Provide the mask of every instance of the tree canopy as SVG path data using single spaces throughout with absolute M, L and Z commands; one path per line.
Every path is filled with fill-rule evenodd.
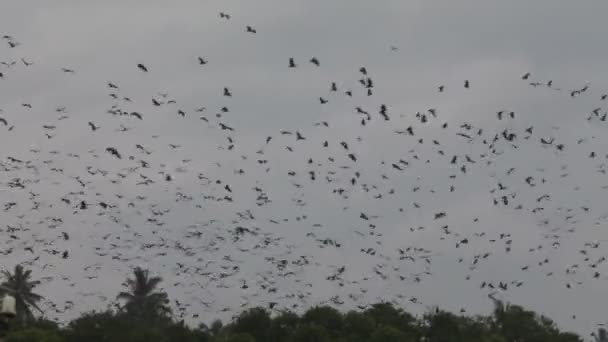
M 2 332 L 5 342 L 151 342 L 280 342 L 496 342 L 579 342 L 583 339 L 575 334 L 561 331 L 552 320 L 520 306 L 507 304 L 494 300 L 495 310 L 488 316 L 467 316 L 437 309 L 417 317 L 389 303 L 377 303 L 363 310 L 343 312 L 329 306 L 315 306 L 300 314 L 290 311 L 272 312 L 260 306 L 245 310 L 229 322 L 225 322 L 209 317 L 212 322 L 209 326 L 203 322 L 190 326 L 172 316 L 168 306 L 168 295 L 159 289 L 162 278 L 150 276 L 147 270 L 136 268 L 131 279 L 127 280 L 128 291 L 120 293 L 116 298 L 125 302 L 121 309 L 89 312 L 61 326 L 42 318 L 36 319 L 28 307 L 41 298 L 30 291 L 39 283 L 30 279 L 31 272 L 16 266 L 14 273 L 4 272 L 6 279 L 2 286 L 20 299 L 21 318 L 9 326 L 8 331 Z M 607 331 L 600 329 L 594 335 L 595 341 L 606 341 Z

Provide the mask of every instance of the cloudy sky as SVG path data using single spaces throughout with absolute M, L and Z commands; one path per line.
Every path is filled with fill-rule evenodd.
M 492 308 L 488 293 L 549 315 L 565 328 L 587 333 L 606 320 L 606 266 L 602 261 L 608 210 L 604 203 L 606 148 L 603 93 L 608 92 L 604 15 L 608 8 L 604 1 L 379 1 L 338 0 L 174 1 L 111 1 L 98 2 L 66 1 L 15 1 L 0 14 L 1 34 L 12 36 L 0 42 L 0 109 L 8 123 L 0 137 L 4 170 L 1 174 L 4 268 L 25 261 L 45 283 L 39 290 L 62 311 L 69 300 L 80 310 L 102 309 L 113 301 L 132 266 L 145 266 L 165 279 L 164 288 L 174 299 L 189 303 L 184 318 L 198 313 L 203 321 L 230 316 L 239 308 L 278 302 L 280 307 L 304 308 L 338 296 L 344 310 L 382 300 L 393 301 L 416 313 L 436 305 L 452 311 L 486 312 Z M 372 97 L 360 83 L 362 65 L 374 83 Z M 68 320 L 79 313 L 73 309 L 59 314 L 47 303 L 47 315 Z M 507 291 L 480 289 L 481 282 L 510 284 Z M 506 130 L 518 135 L 513 142 L 492 139 Z M 340 266 L 347 266 L 339 281 L 327 280 Z M 515 118 L 496 119 L 499 110 L 514 111 Z M 357 107 L 372 115 L 363 127 Z M 382 103 L 387 106 L 389 122 L 377 114 Z M 114 146 L 123 156 L 119 160 L 104 150 Z M 587 86 L 588 90 L 573 98 L 569 92 Z M 115 113 L 142 113 L 143 120 Z M 400 259 L 399 249 L 408 249 L 409 259 Z M 340 247 L 322 244 L 324 238 L 338 242 Z M 426 113 L 429 122 L 421 123 L 416 113 Z M 416 135 L 396 134 L 411 126 Z M 234 235 L 238 226 L 252 233 Z M 9 185 L 18 177 L 24 188 Z M 231 89 L 232 97 L 223 96 L 223 87 Z M 146 64 L 148 73 L 137 69 L 138 63 Z M 314 56 L 321 62 L 318 67 L 308 61 Z M 70 251 L 66 260 L 55 252 Z M 471 140 L 458 136 L 458 132 L 474 136 Z M 290 56 L 298 67 L 287 67 Z M 296 130 L 306 139 L 296 141 Z M 258 33 L 245 32 L 250 24 Z M 220 123 L 235 129 L 222 131 Z M 197 56 L 209 62 L 200 66 Z M 374 256 L 361 250 L 375 249 Z M 435 108 L 437 119 L 427 112 Z

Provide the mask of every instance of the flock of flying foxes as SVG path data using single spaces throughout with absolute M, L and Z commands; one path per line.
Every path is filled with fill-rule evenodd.
M 582 223 L 599 225 L 608 218 L 600 203 L 560 201 L 559 191 L 573 192 L 580 189 L 557 190 L 576 173 L 566 164 L 571 152 L 589 145 L 595 137 L 582 134 L 572 142 L 549 129 L 552 123 L 527 124 L 532 114 L 497 107 L 483 125 L 448 117 L 439 106 L 408 113 L 381 101 L 372 66 L 353 67 L 354 83 L 337 80 L 320 87 L 318 95 L 310 98 L 311 106 L 327 116 L 306 126 L 277 129 L 263 136 L 238 123 L 239 115 L 253 116 L 257 113 L 233 113 L 230 107 L 239 96 L 238 85 L 217 87 L 220 108 L 182 103 L 172 94 L 160 92 L 141 98 L 129 94 L 119 80 L 105 81 L 107 104 L 103 115 L 71 112 L 69 102 L 50 108 L 24 93 L 22 102 L 0 110 L 4 139 L 28 139 L 40 142 L 18 153 L 4 144 L 1 170 L 3 223 L 0 250 L 4 260 L 23 263 L 52 288 L 69 287 L 71 296 L 62 301 L 49 292 L 46 313 L 57 318 L 91 297 L 112 307 L 115 294 L 106 288 L 95 289 L 96 282 L 120 284 L 134 266 L 149 267 L 164 278 L 163 286 L 174 300 L 173 310 L 183 318 L 197 318 L 203 313 L 238 312 L 239 308 L 263 304 L 272 310 L 301 309 L 320 303 L 353 308 L 384 300 L 405 306 L 422 303 L 409 289 L 435 280 L 446 263 L 462 269 L 462 282 L 490 296 L 505 295 L 525 287 L 531 274 L 540 275 L 553 285 L 573 290 L 589 281 L 604 281 L 606 262 L 600 239 L 577 240 L 578 257 L 569 264 L 551 263 L 565 239 L 572 240 Z M 543 89 L 575 101 L 582 97 L 598 104 L 577 118 L 594 127 L 604 127 L 608 113 L 602 106 L 608 95 L 592 91 L 589 84 L 571 89 L 551 81 L 536 81 L 531 73 L 512 76 L 532 92 Z M 10 34 L 2 36 L 2 55 L 17 55 L 0 66 L 0 88 L 19 81 L 19 71 L 37 69 L 36 59 L 18 55 L 23 44 Z M 516 228 L 497 231 L 492 217 L 481 218 L 487 210 L 534 220 L 531 235 L 540 237 L 530 245 L 529 236 Z M 168 116 L 175 130 L 196 128 L 205 136 L 197 140 L 147 132 L 146 121 Z M 606 176 L 606 150 L 588 150 L 579 163 L 599 179 Z M 460 84 L 440 84 L 428 91 L 440 97 L 452 91 L 468 96 L 485 85 L 464 79 Z M 477 275 L 488 264 L 513 257 L 517 271 L 490 279 Z M 288 57 L 276 69 L 325 68 L 322 57 Z M 487 205 L 464 220 L 456 205 L 465 205 L 473 182 L 482 190 L 474 195 Z M 347 128 L 326 109 L 335 102 L 348 104 Z M 191 55 L 193 73 L 213 67 L 213 59 Z M 37 111 L 45 114 L 44 122 L 20 129 L 22 118 Z M 134 60 L 133 72 L 153 75 L 159 67 Z M 55 142 L 77 130 L 82 138 L 77 144 Z M 78 68 L 58 67 L 58 77 L 78 75 Z M 259 34 L 254 26 L 244 26 L 243 34 Z M 201 144 L 212 145 L 213 153 L 201 153 Z M 220 20 L 232 20 L 230 13 L 219 13 Z M 523 158 L 533 150 L 534 160 Z M 399 53 L 395 46 L 386 53 Z

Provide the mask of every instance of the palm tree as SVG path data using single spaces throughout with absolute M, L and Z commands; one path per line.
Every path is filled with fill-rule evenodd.
M 30 279 L 31 275 L 31 270 L 24 271 L 23 267 L 20 265 L 16 265 L 12 274 L 8 271 L 4 270 L 2 273 L 6 280 L 0 285 L 0 293 L 7 293 L 15 298 L 16 314 L 16 321 L 20 324 L 24 324 L 33 318 L 31 307 L 42 313 L 42 310 L 37 306 L 37 302 L 41 301 L 43 297 L 36 293 L 32 292 L 33 288 L 40 284 L 40 281 L 34 281 Z
M 148 271 L 138 267 L 134 269 L 134 279 L 127 279 L 126 284 L 130 291 L 125 292 L 120 292 L 117 298 L 126 301 L 124 308 L 128 314 L 138 318 L 144 318 L 164 317 L 172 311 L 168 306 L 169 301 L 166 292 L 155 292 L 156 287 L 162 281 L 162 277 L 150 277 Z

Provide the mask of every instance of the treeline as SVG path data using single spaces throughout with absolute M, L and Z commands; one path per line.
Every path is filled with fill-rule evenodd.
M 18 310 L 16 318 L 10 321 L 4 332 L 4 341 L 9 342 L 187 342 L 383 342 L 567 342 L 583 341 L 581 337 L 575 334 L 560 331 L 550 319 L 518 306 L 504 304 L 496 300 L 493 313 L 485 316 L 469 316 L 459 315 L 437 309 L 420 317 L 416 317 L 388 303 L 379 303 L 360 311 L 341 312 L 329 306 L 314 307 L 300 315 L 288 311 L 273 314 L 261 307 L 250 309 L 242 312 L 230 322 L 224 323 L 218 320 L 209 325 L 202 323 L 195 327 L 188 326 L 182 321 L 175 319 L 168 306 L 169 301 L 166 293 L 155 290 L 162 279 L 149 276 L 147 271 L 135 268 L 134 277 L 127 280 L 128 290 L 117 295 L 117 299 L 121 301 L 121 310 L 87 313 L 60 327 L 54 322 L 38 318 L 30 310 L 40 297 L 31 291 L 37 283 L 28 278 L 32 275 L 18 266 L 13 273 L 5 272 L 9 277 L 1 286 L 4 292 L 15 297 Z M 605 331 L 601 329 L 596 336 L 597 341 L 608 342 Z M 22 285 L 20 293 L 14 285 Z
M 34 320 L 26 326 L 12 326 L 5 339 L 6 342 L 194 342 L 355 342 L 407 342 L 411 341 L 444 342 L 458 341 L 475 342 L 565 342 L 583 341 L 580 337 L 571 333 L 560 332 L 550 320 L 518 306 L 497 305 L 492 316 L 467 317 L 442 311 L 431 312 L 418 319 L 390 304 L 380 302 L 363 311 L 342 313 L 333 308 L 325 306 L 315 307 L 300 315 L 290 312 L 285 312 L 272 316 L 265 308 L 255 308 L 244 311 L 237 318 L 225 325 L 218 320 L 209 325 L 201 324 L 194 329 L 179 321 L 175 321 L 169 316 L 147 317 L 135 315 L 126 311 L 91 313 L 85 314 L 61 328 L 54 323 L 44 320 Z

